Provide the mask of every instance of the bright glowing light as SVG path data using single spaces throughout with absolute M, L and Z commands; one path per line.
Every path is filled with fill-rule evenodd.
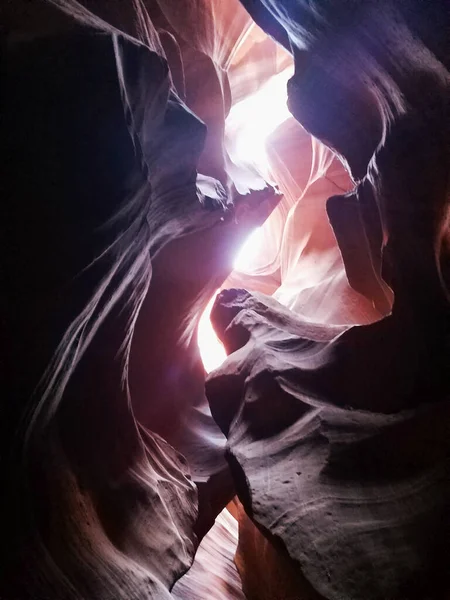
M 222 344 L 216 335 L 210 321 L 210 316 L 211 310 L 218 292 L 215 294 L 208 304 L 200 319 L 198 330 L 198 345 L 202 361 L 206 372 L 209 373 L 220 366 L 224 361 L 227 355 Z
M 264 237 L 264 233 L 262 228 L 258 227 L 249 236 L 236 257 L 233 265 L 235 270 L 245 273 L 251 271 L 263 249 Z
M 267 138 L 281 124 L 291 116 L 287 108 L 287 81 L 292 75 L 294 67 L 291 67 L 274 76 L 255 93 L 232 107 L 226 121 L 226 146 L 231 159 L 236 166 L 253 167 L 262 179 L 263 183 L 270 180 L 266 143 Z M 208 373 L 220 366 L 226 358 L 225 349 L 213 330 L 210 320 L 210 313 L 217 293 L 210 301 L 202 315 L 199 323 L 197 340 L 204 367 Z M 258 257 L 263 250 L 265 237 L 262 228 L 257 228 L 250 235 L 239 252 L 234 262 L 234 268 L 241 272 L 251 272 L 257 262 Z M 249 189 L 261 189 L 256 186 Z
M 293 66 L 270 78 L 268 82 L 252 95 L 233 106 L 230 111 L 226 124 L 228 143 L 228 151 L 233 162 L 256 166 L 263 176 L 267 174 L 268 168 L 268 162 L 266 150 L 266 139 L 276 128 L 291 116 L 287 107 L 287 92 L 286 85 L 293 72 Z
M 199 322 L 197 337 L 197 341 L 202 361 L 206 372 L 209 373 L 220 366 L 224 361 L 227 355 L 222 344 L 215 333 L 210 320 L 210 314 L 219 289 L 209 302 L 202 315 Z M 264 241 L 263 229 L 260 227 L 254 230 L 249 236 L 239 252 L 234 262 L 234 269 L 241 272 L 246 272 L 252 269 L 256 260 L 261 253 Z

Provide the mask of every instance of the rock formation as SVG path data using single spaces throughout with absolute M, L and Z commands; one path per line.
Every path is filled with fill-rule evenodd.
M 450 490 L 450 12 L 442 1 L 274 0 L 132 0 L 17 0 L 2 6 L 4 160 L 2 218 L 1 466 L 3 475 L 0 598 L 7 600 L 211 599 L 314 600 L 444 600 L 449 597 Z M 231 110 L 293 64 L 294 73 L 286 85 L 291 118 L 285 119 L 267 139 L 267 166 L 232 150 L 240 125 L 231 124 Z M 206 380 L 195 333 L 203 310 L 220 287 L 210 319 L 229 356 Z M 256 263 L 245 272 L 232 269 L 235 254 L 254 227 L 261 227 L 264 243 Z

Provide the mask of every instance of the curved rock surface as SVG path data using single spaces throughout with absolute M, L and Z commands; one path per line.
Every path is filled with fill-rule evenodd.
M 0 597 L 9 600 L 207 599 L 320 600 L 442 600 L 448 596 L 449 554 L 450 221 L 449 14 L 444 2 L 242 0 L 132 0 L 16 0 L 1 6 L 6 161 L 3 165 L 1 300 L 1 461 L 3 474 Z M 282 117 L 267 139 L 266 150 L 238 152 L 237 140 L 247 126 L 232 111 L 292 71 L 286 90 L 293 118 Z M 219 294 L 211 317 L 230 357 L 206 382 L 195 333 L 203 310 L 219 288 L 235 288 Z M 264 241 L 256 261 L 243 271 L 232 270 L 236 251 L 257 226 Z M 262 125 L 275 109 L 269 103 L 258 115 Z

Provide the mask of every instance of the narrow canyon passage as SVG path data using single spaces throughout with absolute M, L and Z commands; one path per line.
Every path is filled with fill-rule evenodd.
M 441 0 L 34 0 L 14 0 L 0 6 L 2 46 L 3 200 L 2 204 L 0 464 L 2 468 L 0 600 L 450 600 L 450 10 Z

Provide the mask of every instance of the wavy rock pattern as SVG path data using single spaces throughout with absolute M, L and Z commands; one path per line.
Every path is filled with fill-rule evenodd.
M 41 0 L 16 0 L 1 7 L 6 160 L 1 224 L 2 380 L 1 458 L 3 475 L 0 598 L 7 600 L 93 600 L 157 598 L 304 600 L 442 600 L 448 596 L 449 516 L 450 213 L 449 16 L 445 3 L 256 0 L 183 2 L 176 0 Z M 269 171 L 283 192 L 283 198 L 246 164 L 233 164 L 224 147 L 225 119 L 232 105 L 247 98 L 294 59 L 295 73 L 288 85 L 289 105 L 295 119 L 286 120 L 268 140 Z M 236 289 L 219 294 L 212 318 L 230 356 L 206 382 L 194 333 L 203 308 L 226 279 L 225 286 L 264 291 L 273 297 Z M 266 242 L 253 272 L 231 274 L 234 255 L 251 230 L 265 222 Z M 251 181 L 261 189 L 244 196 L 236 192 Z M 237 491 L 234 516 L 222 511 Z M 254 25 L 249 15 L 279 43 L 279 47 Z
M 326 208 L 340 247 L 349 283 L 387 317 L 371 325 L 337 331 L 323 314 L 321 327 L 302 321 L 268 299 L 233 289 L 218 296 L 211 318 L 231 355 L 224 365 L 209 378 L 207 388 L 214 415 L 228 438 L 227 448 L 240 499 L 255 522 L 281 542 L 289 557 L 324 598 L 447 598 L 448 545 L 448 405 L 450 350 L 448 221 L 450 164 L 448 43 L 431 35 L 437 16 L 449 20 L 434 2 L 426 8 L 414 2 L 396 5 L 385 2 L 382 13 L 372 4 L 245 2 L 257 20 L 272 18 L 285 28 L 293 45 L 296 73 L 289 86 L 291 111 L 304 126 L 342 154 L 359 185 L 349 195 L 331 197 Z M 391 315 L 389 290 L 382 278 L 388 281 L 395 295 Z M 300 315 L 310 308 L 313 321 L 315 308 L 307 303 L 299 306 Z M 308 597 L 309 591 L 298 584 L 298 597 Z
M 331 327 L 311 325 L 291 316 L 283 308 L 242 291 L 230 290 L 219 295 L 213 314 L 217 328 L 232 354 L 220 369 L 209 377 L 207 388 L 214 416 L 227 435 L 229 458 L 241 500 L 250 516 L 283 542 L 298 568 L 325 598 L 405 598 L 424 597 L 428 580 L 444 574 L 447 566 L 448 522 L 445 508 L 449 493 L 448 460 L 449 407 L 446 401 L 448 385 L 419 408 L 413 393 L 404 396 L 405 405 L 392 410 L 384 404 L 375 411 L 380 379 L 386 395 L 398 376 L 396 366 L 386 354 L 390 369 L 382 368 L 370 352 L 370 328 L 352 328 L 340 333 Z M 359 390 L 346 365 L 349 358 L 364 376 Z M 419 394 L 419 376 L 410 374 L 408 385 Z M 369 342 L 359 350 L 354 342 L 358 335 Z M 383 341 L 389 345 L 388 332 Z M 442 587 L 435 597 L 442 597 Z M 429 356 L 434 348 L 428 344 Z

